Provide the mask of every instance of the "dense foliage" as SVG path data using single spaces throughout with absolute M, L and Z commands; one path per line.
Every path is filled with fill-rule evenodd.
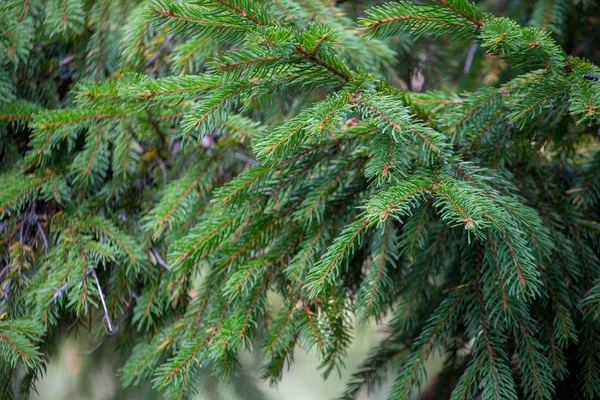
M 411 399 L 426 382 L 424 363 L 438 351 L 444 356 L 444 368 L 428 388 L 436 399 L 600 398 L 600 235 L 599 68 L 585 58 L 598 60 L 598 6 L 586 0 L 480 1 L 457 0 L 335 3 L 328 0 L 153 0 L 147 1 L 3 0 L 0 9 L 0 393 L 28 394 L 42 374 L 60 339 L 75 329 L 93 329 L 99 345 L 119 346 L 126 359 L 120 370 L 123 386 L 150 384 L 169 398 L 189 398 L 207 374 L 229 381 L 240 372 L 239 355 L 246 350 L 261 353 L 264 379 L 276 384 L 298 350 L 316 349 L 325 378 L 343 368 L 354 320 L 384 323 L 387 335 L 356 371 L 339 399 L 353 399 L 363 390 L 376 390 L 388 373 L 394 380 L 389 399 Z

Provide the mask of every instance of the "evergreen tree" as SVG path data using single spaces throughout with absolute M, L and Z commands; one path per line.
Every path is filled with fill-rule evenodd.
M 430 389 L 438 399 L 600 398 L 600 224 L 597 204 L 600 193 L 600 68 L 581 56 L 597 59 L 592 27 L 572 22 L 599 11 L 593 1 L 524 1 L 471 3 L 467 0 L 404 1 L 348 7 L 325 0 L 152 0 L 148 1 L 6 0 L 0 4 L 0 315 L 0 392 L 26 396 L 43 373 L 59 339 L 71 330 L 91 326 L 99 343 L 122 346 L 128 358 L 119 372 L 125 387 L 149 382 L 167 398 L 190 398 L 203 376 L 211 375 L 227 381 L 241 373 L 238 358 L 246 349 L 262 355 L 262 378 L 276 385 L 298 348 L 317 351 L 324 378 L 341 370 L 352 335 L 352 319 L 385 323 L 388 335 L 367 357 L 338 398 L 353 399 L 363 390 L 375 390 L 390 370 L 394 380 L 389 399 L 412 399 L 426 380 L 424 363 L 437 352 L 444 356 L 444 368 Z

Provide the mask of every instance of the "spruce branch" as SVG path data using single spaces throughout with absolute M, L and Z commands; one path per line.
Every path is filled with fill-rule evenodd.
M 441 5 L 433 4 L 421 4 L 405 1 L 389 2 L 389 3 L 369 9 L 365 18 L 361 18 L 360 22 L 367 33 L 380 38 L 405 33 L 409 33 L 417 36 L 426 33 L 434 35 L 454 35 L 458 37 L 472 38 L 483 24 L 478 18 L 478 11 L 466 1 L 437 1 Z
M 485 356 L 488 360 L 484 363 L 486 376 L 482 380 L 483 394 L 486 398 L 501 399 L 516 399 L 515 385 L 506 364 L 506 358 L 502 352 L 498 353 L 493 349 L 497 347 L 492 339 L 491 332 L 487 322 L 488 319 L 481 280 L 482 254 L 476 254 L 475 286 L 477 291 L 477 299 L 483 335 L 485 351 Z
M 478 8 L 468 1 L 462 0 L 435 0 L 441 5 L 450 9 L 464 18 L 470 21 L 478 28 L 482 27 L 484 23 L 481 19 L 481 14 Z
M 452 326 L 456 321 L 455 313 L 456 308 L 460 308 L 467 291 L 458 289 L 452 293 L 448 299 L 441 304 L 428 322 L 427 327 L 419 337 L 414 345 L 416 350 L 412 356 L 407 360 L 405 367 L 400 373 L 391 390 L 390 397 L 395 398 L 409 398 L 414 386 L 418 386 L 424 377 L 423 363 L 433 350 L 435 345 L 443 342 L 445 336 L 452 330 Z
M 329 71 L 333 74 L 341 78 L 346 82 L 352 80 L 351 76 L 348 72 L 343 70 L 324 59 L 313 52 L 308 50 L 299 44 L 295 46 L 296 50 L 306 58 L 314 62 Z
M 16 320 L 9 321 L 0 321 L 0 349 L 2 349 L 3 358 L 6 363 L 14 368 L 21 361 L 28 371 L 30 371 L 39 366 L 42 360 L 42 354 L 38 347 L 40 340 L 39 336 L 42 331 L 41 327 L 33 321 L 21 320 Z

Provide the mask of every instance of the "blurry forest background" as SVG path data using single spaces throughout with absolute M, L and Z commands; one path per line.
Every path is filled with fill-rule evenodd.
M 327 381 L 322 380 L 321 372 L 317 369 L 318 363 L 314 350 L 307 354 L 299 348 L 295 353 L 295 362 L 284 376 L 277 388 L 270 387 L 267 382 L 260 381 L 260 359 L 257 354 L 247 355 L 242 361 L 245 367 L 240 368 L 249 375 L 238 377 L 236 384 L 232 386 L 221 384 L 212 377 L 206 376 L 195 400 L 295 400 L 332 399 L 341 394 L 351 374 L 365 357 L 370 348 L 385 336 L 376 326 L 361 325 L 356 327 L 354 341 L 348 352 L 347 368 L 341 378 L 334 373 Z M 158 400 L 163 398 L 159 392 L 149 390 L 123 389 L 119 383 L 115 361 L 120 358 L 109 341 L 95 354 L 88 356 L 77 356 L 94 345 L 93 338 L 84 331 L 80 331 L 79 337 L 66 339 L 63 343 L 57 357 L 52 361 L 47 375 L 36 385 L 40 395 L 32 394 L 32 400 L 126 400 Z M 389 387 L 385 384 L 382 390 L 372 394 L 362 393 L 358 400 L 385 400 Z M 441 357 L 432 359 L 430 372 L 434 374 Z

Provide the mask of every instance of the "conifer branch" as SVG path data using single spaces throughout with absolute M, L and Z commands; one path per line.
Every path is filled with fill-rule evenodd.
M 17 344 L 10 340 L 10 338 L 0 333 L 0 340 L 4 341 L 6 343 L 16 351 L 19 356 L 23 359 L 27 361 L 30 357 L 25 350 L 22 350 Z
M 379 20 L 371 21 L 365 23 L 365 26 L 369 28 L 376 28 L 384 24 L 401 21 L 414 21 L 433 22 L 446 25 L 453 26 L 466 26 L 465 23 L 451 21 L 447 21 L 441 18 L 428 17 L 422 16 L 416 16 L 405 15 L 401 16 L 396 16 Z
M 395 131 L 401 132 L 406 129 L 412 132 L 418 136 L 434 153 L 438 153 L 439 149 L 429 138 L 417 129 L 404 125 L 407 127 L 403 129 L 403 125 L 398 121 L 394 120 L 392 116 L 388 115 L 382 110 L 379 109 L 372 104 L 364 101 L 359 97 L 351 97 L 350 102 L 354 104 L 358 105 L 372 112 L 376 115 L 380 117 L 390 125 Z
M 5 215 L 11 208 L 20 204 L 21 202 L 37 192 L 45 182 L 46 178 L 38 179 L 27 179 L 25 180 L 18 176 L 3 176 L 3 183 L 7 186 L 4 186 L 13 190 L 5 190 L 0 197 L 0 216 Z M 14 184 L 18 181 L 16 180 L 22 181 L 24 187 L 14 191 Z
M 438 307 L 438 318 L 431 319 L 427 329 L 416 344 L 419 348 L 395 383 L 392 389 L 392 396 L 399 398 L 408 398 L 413 386 L 418 385 L 419 381 L 418 376 L 418 372 L 433 349 L 434 344 L 439 341 L 438 337 L 448 321 L 450 319 L 455 308 L 459 306 L 466 294 L 465 290 L 458 290 L 453 293 L 452 299 L 449 299 Z
M 229 9 L 233 10 L 233 11 L 257 25 L 268 25 L 268 22 L 263 21 L 259 20 L 256 16 L 251 15 L 249 11 L 237 6 L 233 5 L 232 2 L 225 0 L 218 0 L 218 2 L 222 4 Z M 259 5 L 254 5 L 257 6 Z
M 509 237 L 505 235 L 504 239 L 507 243 L 510 254 L 517 272 L 520 284 L 524 287 L 526 286 L 526 283 L 517 257 L 511 241 Z
M 109 119 L 120 119 L 128 117 L 126 114 L 96 114 L 94 115 L 90 115 L 68 119 L 61 121 L 50 122 L 39 125 L 39 128 L 44 130 L 56 128 L 64 125 L 76 123 L 86 121 L 99 121 Z
M 526 355 L 531 365 L 532 371 L 532 375 L 534 383 L 536 398 L 544 398 L 547 396 L 544 396 L 541 385 L 541 378 L 539 377 L 539 373 L 538 368 L 536 364 L 536 356 L 534 355 L 534 351 L 531 344 L 528 339 L 529 337 L 528 333 L 523 323 L 520 319 L 517 319 L 517 323 L 523 337 L 525 343 Z
M 508 311 L 508 300 L 507 296 L 505 292 L 505 283 L 502 274 L 501 269 L 501 265 L 498 261 L 498 257 L 493 239 L 491 237 L 488 232 L 487 236 L 489 244 L 496 266 L 497 275 L 499 283 L 500 290 L 502 301 L 503 310 L 506 314 Z
M 280 336 L 282 332 L 286 327 L 287 324 L 296 308 L 297 305 L 300 300 L 300 297 L 296 297 L 295 300 L 291 301 L 282 320 L 279 324 L 279 326 L 272 336 L 273 339 L 268 343 L 265 347 L 267 351 L 273 351 L 278 340 L 280 340 Z
M 478 28 L 482 27 L 485 23 L 473 15 L 477 9 L 469 4 L 471 7 L 464 9 L 460 9 L 454 4 L 454 1 L 450 0 L 435 0 L 440 4 L 445 7 L 450 9 L 454 12 L 460 15 L 464 18 L 470 21 Z M 465 10 L 468 9 L 473 14 L 470 14 Z M 460 5 L 464 7 L 464 3 Z
M 306 58 L 312 61 L 326 69 L 335 75 L 339 77 L 345 81 L 348 82 L 353 78 L 349 73 L 342 70 L 328 63 L 316 54 L 309 51 L 299 44 L 298 43 L 295 47 L 297 51 L 301 54 Z
M 317 325 L 314 320 L 313 313 L 310 309 L 310 307 L 308 303 L 307 302 L 303 302 L 303 306 L 305 311 L 305 314 L 308 319 L 310 323 L 310 326 L 312 330 L 317 341 L 317 344 L 321 347 L 323 347 L 325 342 L 321 336 L 320 331 L 317 326 Z

